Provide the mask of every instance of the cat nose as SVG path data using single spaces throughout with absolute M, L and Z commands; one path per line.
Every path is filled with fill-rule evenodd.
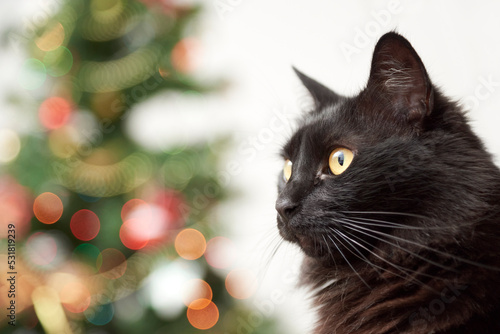
M 276 201 L 276 205 L 275 207 L 280 216 L 287 221 L 290 220 L 295 210 L 298 206 L 298 204 L 286 198 L 281 198 Z

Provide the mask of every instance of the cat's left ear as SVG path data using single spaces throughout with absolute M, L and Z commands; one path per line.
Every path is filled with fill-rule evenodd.
M 328 105 L 336 104 L 340 98 L 340 96 L 325 86 L 313 79 L 309 77 L 294 67 L 292 67 L 295 72 L 302 83 L 310 93 L 314 101 L 315 110 L 319 110 Z
M 391 104 L 396 112 L 394 116 L 403 117 L 411 124 L 420 123 L 425 117 L 431 113 L 433 106 L 433 88 L 425 68 L 420 58 L 409 42 L 402 36 L 394 32 L 390 32 L 381 37 L 375 48 L 372 61 L 370 76 L 368 83 L 368 89 L 372 90 L 377 94 L 383 94 L 388 97 Z

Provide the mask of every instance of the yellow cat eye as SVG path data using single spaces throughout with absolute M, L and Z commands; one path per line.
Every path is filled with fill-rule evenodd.
M 292 171 L 292 163 L 291 161 L 287 159 L 285 162 L 285 164 L 283 170 L 283 177 L 286 182 L 288 182 L 289 178 L 291 177 Z
M 331 171 L 334 175 L 339 175 L 343 173 L 347 169 L 351 163 L 353 159 L 354 155 L 352 151 L 346 148 L 337 148 L 330 154 L 329 161 L 329 167 Z

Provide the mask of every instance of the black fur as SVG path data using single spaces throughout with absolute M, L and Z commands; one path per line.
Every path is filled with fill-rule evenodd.
M 277 204 L 279 232 L 285 240 L 298 244 L 307 255 L 303 267 L 303 282 L 317 290 L 315 300 L 319 310 L 319 321 L 315 333 L 323 334 L 444 333 L 497 334 L 500 330 L 500 173 L 478 137 L 473 133 L 462 110 L 433 86 L 419 57 L 407 40 L 393 31 L 381 37 L 375 49 L 367 87 L 355 97 L 342 97 L 298 71 L 298 76 L 316 101 L 314 110 L 306 114 L 298 129 L 283 148 L 283 158 L 293 161 L 292 176 L 288 182 L 280 180 Z M 336 147 L 345 147 L 355 152 L 354 160 L 345 172 L 337 176 L 328 171 L 328 157 Z

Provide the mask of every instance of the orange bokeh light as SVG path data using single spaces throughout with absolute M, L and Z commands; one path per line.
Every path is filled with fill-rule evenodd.
M 61 97 L 50 97 L 41 103 L 39 110 L 39 118 L 43 126 L 50 130 L 56 129 L 66 124 L 69 118 L 72 108 L 71 104 L 65 99 Z
M 96 237 L 99 232 L 100 228 L 100 222 L 98 217 L 95 213 L 87 209 L 83 209 L 76 212 L 72 217 L 70 223 L 70 227 L 72 232 L 77 239 L 84 241 L 88 241 Z
M 69 311 L 73 313 L 80 313 L 84 311 L 89 307 L 91 300 L 91 296 L 89 291 L 87 287 L 83 284 L 79 282 L 74 281 L 68 283 L 63 286 L 59 293 L 61 302 L 65 308 Z
M 62 45 L 64 40 L 65 36 L 64 26 L 58 21 L 53 27 L 44 32 L 44 34 L 35 40 L 36 45 L 43 51 L 51 51 Z
M 190 229 L 185 229 L 178 234 L 175 240 L 175 248 L 178 254 L 183 258 L 189 260 L 194 260 L 200 258 L 204 253 L 206 249 L 206 242 L 205 238 L 202 233 L 197 230 L 189 228 Z
M 228 292 L 231 296 L 237 299 L 246 299 L 252 296 L 256 290 L 257 286 L 257 281 L 255 276 L 250 270 L 242 269 L 238 269 L 236 270 L 232 270 L 227 276 L 225 281 L 225 285 Z
M 198 299 L 191 303 L 187 310 L 187 317 L 189 321 L 192 326 L 198 329 L 205 330 L 212 328 L 217 322 L 219 318 L 219 312 L 217 307 L 212 301 L 204 299 Z M 202 305 L 206 305 L 203 308 Z
M 116 279 L 122 276 L 125 272 L 127 268 L 127 263 L 126 258 L 123 253 L 116 249 L 112 248 L 109 248 L 102 251 L 99 255 L 97 259 L 97 267 L 100 273 L 105 277 L 109 279 Z
M 212 300 L 213 294 L 212 290 L 210 286 L 206 281 L 199 279 L 193 279 L 186 282 L 184 287 L 185 293 L 183 299 L 186 306 L 198 307 L 200 309 L 205 308 L 209 303 Z M 192 303 L 197 300 L 206 301 L 205 305 L 201 302 L 199 302 L 194 304 Z
M 58 196 L 50 192 L 46 192 L 39 195 L 35 200 L 33 206 L 33 211 L 35 215 L 39 221 L 45 224 L 52 224 L 56 222 L 62 216 L 63 210 L 63 205 L 61 200 Z

